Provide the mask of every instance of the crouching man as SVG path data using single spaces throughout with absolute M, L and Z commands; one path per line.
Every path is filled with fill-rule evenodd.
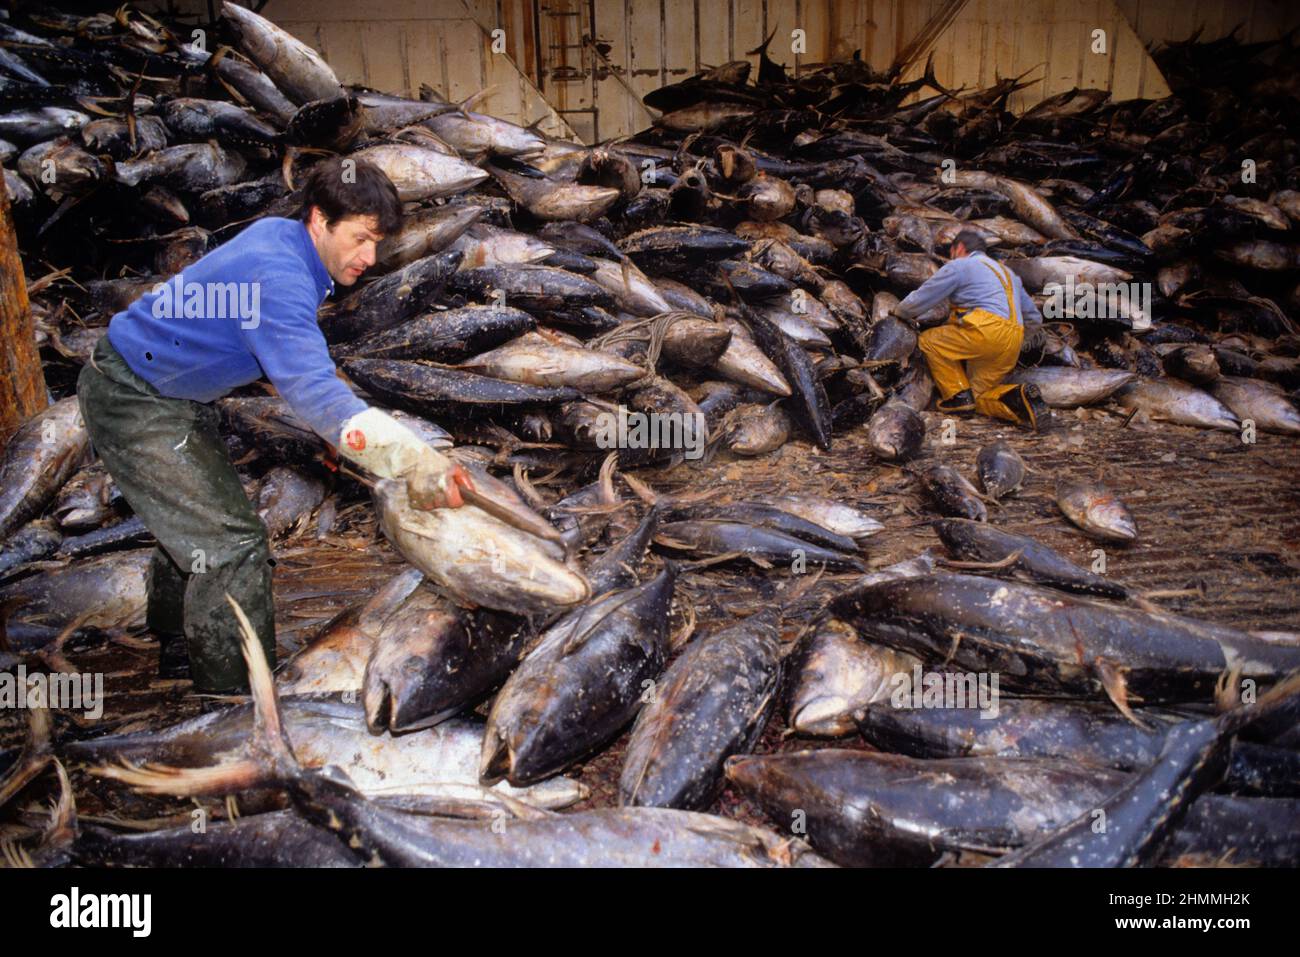
M 1003 381 L 1016 365 L 1025 331 L 1025 323 L 1041 324 L 1042 316 L 1017 275 L 985 254 L 986 243 L 974 230 L 963 230 L 952 240 L 950 260 L 892 310 L 899 319 L 911 320 L 946 299 L 950 304 L 949 323 L 925 330 L 919 335 L 919 344 L 941 397 L 935 408 L 949 414 L 979 413 L 1014 422 L 1035 430 L 1049 423 L 1051 415 L 1036 386 L 1007 383 Z

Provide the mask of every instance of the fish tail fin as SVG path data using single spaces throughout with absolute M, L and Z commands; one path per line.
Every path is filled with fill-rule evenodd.
M 1103 688 L 1109 699 L 1125 718 L 1138 727 L 1144 730 L 1150 730 L 1149 726 L 1139 719 L 1129 706 L 1130 697 L 1124 672 L 1104 659 L 1097 659 L 1096 666 Z
M 102 765 L 91 769 L 91 774 L 123 783 L 142 793 L 181 796 L 214 796 L 227 795 L 251 788 L 286 783 L 298 775 L 300 768 L 285 734 L 272 674 L 260 642 L 247 616 L 233 597 L 226 593 L 241 630 L 241 649 L 247 666 L 254 711 L 253 747 L 252 756 L 239 760 L 201 768 L 181 768 L 151 764 L 139 765 L 125 761 L 117 765 Z
M 0 839 L 0 867 L 8 869 L 31 869 L 36 866 L 31 857 L 23 847 L 11 838 L 7 837 Z
M 923 73 L 922 80 L 923 85 L 927 86 L 940 92 L 951 96 L 952 92 L 938 82 L 934 72 L 934 55 L 932 50 L 927 58 L 926 65 Z
M 622 478 L 632 491 L 644 502 L 652 506 L 660 505 L 660 496 L 649 484 L 624 471 Z
M 255 743 L 268 754 L 276 766 L 296 771 L 299 767 L 284 729 L 272 673 L 260 640 L 242 608 L 230 594 L 226 593 L 226 598 L 233 610 L 241 630 L 241 649 L 248 671 L 249 683 L 255 712 L 254 733 Z
M 618 455 L 616 451 L 608 453 L 599 470 L 598 479 L 600 484 L 602 504 L 610 505 L 618 504 L 621 500 L 614 488 L 613 479 L 618 463 Z
M 53 765 L 59 781 L 60 789 L 58 798 L 52 803 L 50 823 L 45 832 L 41 842 L 45 846 L 59 846 L 71 844 L 76 838 L 78 829 L 76 807 L 72 788 L 68 774 L 62 763 L 54 758 Z
M 456 110 L 466 116 L 472 107 L 493 93 L 496 89 L 495 85 L 490 85 L 480 90 L 461 101 L 456 104 Z
M 1297 707 L 1300 702 L 1300 669 L 1296 669 L 1285 676 L 1253 703 L 1244 703 L 1220 716 L 1221 728 L 1226 733 L 1236 733 L 1250 725 Z
M 549 505 L 529 479 L 526 471 L 520 462 L 513 465 L 513 477 L 514 483 L 521 496 L 535 509 L 545 509 Z
M 28 720 L 28 733 L 19 757 L 0 784 L 0 807 L 2 807 L 45 770 L 54 759 L 51 746 L 51 715 L 45 702 L 34 703 L 29 695 L 27 712 Z
M 776 32 L 775 26 L 771 32 L 759 46 L 746 52 L 746 56 L 752 56 L 756 55 L 765 56 L 767 52 L 768 48 L 774 37 Z

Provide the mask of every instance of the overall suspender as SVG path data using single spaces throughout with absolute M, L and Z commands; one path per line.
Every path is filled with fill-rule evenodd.
M 1017 317 L 1013 287 L 1013 283 L 1008 269 L 1003 265 L 1000 270 L 996 265 L 981 258 L 982 263 L 993 272 L 1002 286 L 1007 297 L 1009 309 L 1009 317 L 1012 322 L 1017 321 Z

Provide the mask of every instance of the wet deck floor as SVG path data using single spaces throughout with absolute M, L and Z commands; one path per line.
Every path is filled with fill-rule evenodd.
M 990 510 L 989 521 L 1007 530 L 1029 534 L 1087 567 L 1097 546 L 1065 521 L 1051 494 L 1058 478 L 1101 478 L 1129 505 L 1140 536 L 1131 546 L 1106 546 L 1107 574 L 1173 611 L 1249 629 L 1300 630 L 1300 440 L 1263 434 L 1250 446 L 1236 434 L 1164 425 L 1129 423 L 1107 412 L 1065 413 L 1065 428 L 1046 436 L 1031 435 L 988 420 L 959 420 L 951 445 L 944 444 L 940 417 L 929 412 L 926 456 L 939 455 L 973 480 L 978 448 L 998 438 L 1008 438 L 1032 470 L 1022 491 Z M 859 431 L 836 437 L 835 451 L 827 455 L 800 441 L 760 460 L 717 459 L 710 463 L 634 473 L 661 493 L 719 489 L 724 497 L 755 500 L 790 490 L 825 495 L 867 508 L 885 524 L 885 530 L 866 542 L 865 555 L 873 568 L 902 560 L 938 543 L 924 521 L 934 516 L 906 471 L 874 462 Z M 378 533 L 369 503 L 357 502 L 341 512 L 336 532 L 324 543 L 305 533 L 278 547 L 275 588 L 282 653 L 296 646 L 343 607 L 364 599 L 404 565 Z M 673 617 L 684 621 L 688 604 L 694 608 L 697 636 L 774 603 L 791 608 L 782 632 L 792 642 L 827 598 L 854 581 L 854 574 L 816 575 L 735 564 L 695 571 L 681 579 Z M 155 649 L 110 643 L 71 654 L 79 669 L 104 672 L 107 697 L 103 720 L 124 729 L 170 724 L 199 710 L 188 684 L 155 679 Z M 76 773 L 76 796 L 80 812 L 145 817 L 164 812 L 164 806 L 125 795 L 116 787 Z M 579 808 L 614 805 L 626 734 L 608 749 L 573 771 L 593 792 Z M 779 714 L 756 749 L 761 752 L 816 747 L 866 747 L 856 738 L 829 741 L 789 737 Z M 764 821 L 755 808 L 728 788 L 712 810 L 752 823 Z M 13 747 L 22 739 L 21 717 L 0 715 L 0 744 Z

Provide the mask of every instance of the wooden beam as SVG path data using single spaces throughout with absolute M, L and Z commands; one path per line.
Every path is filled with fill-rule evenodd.
M 35 339 L 34 328 L 7 189 L 0 182 L 0 340 L 6 344 L 0 363 L 0 449 L 4 446 L 23 423 L 47 406 L 47 392 Z
M 935 42 L 948 28 L 967 4 L 969 0 L 945 0 L 920 30 L 895 57 L 893 68 L 897 69 L 899 77 L 913 63 L 929 52 Z

